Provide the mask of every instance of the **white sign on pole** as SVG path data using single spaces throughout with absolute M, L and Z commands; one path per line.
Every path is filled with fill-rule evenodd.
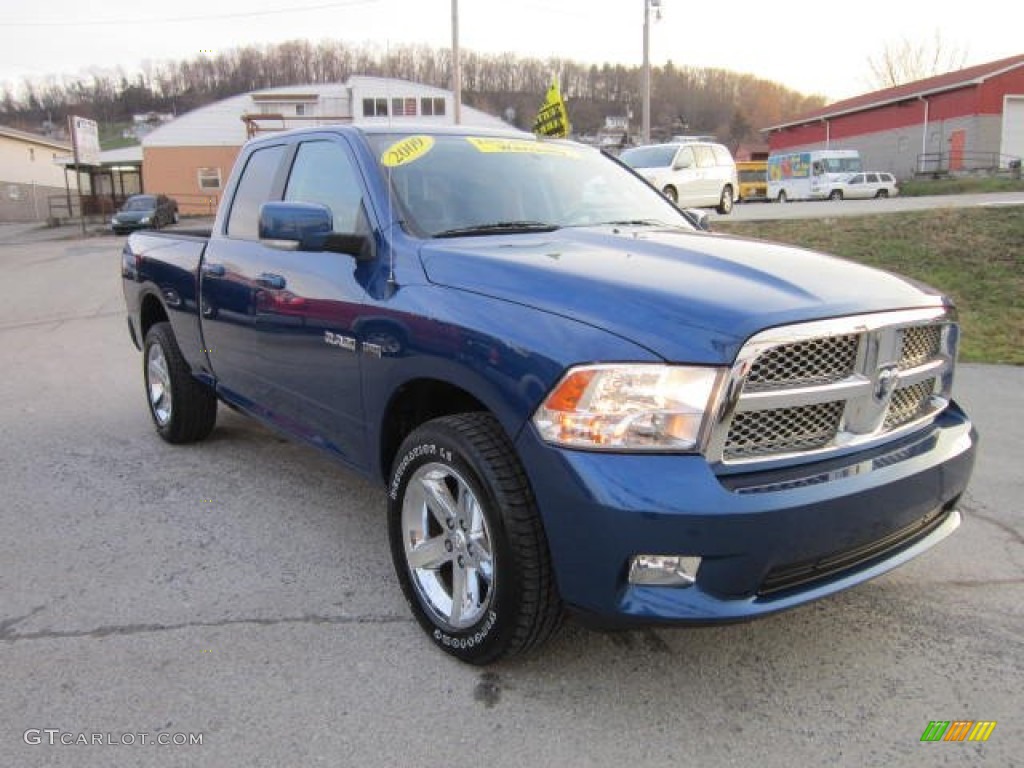
M 100 149 L 98 133 L 98 124 L 94 121 L 83 117 L 72 116 L 73 136 L 76 164 L 99 166 L 100 162 Z

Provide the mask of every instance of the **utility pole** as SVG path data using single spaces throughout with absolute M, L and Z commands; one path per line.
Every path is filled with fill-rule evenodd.
M 452 0 L 451 4 L 452 12 L 452 66 L 453 70 L 452 81 L 452 90 L 454 94 L 454 124 L 461 124 L 461 66 L 459 46 L 458 21 L 458 0 Z
M 651 97 L 650 43 L 650 7 L 658 9 L 656 18 L 660 18 L 660 10 L 661 0 L 643 0 L 644 6 L 643 41 L 643 64 L 642 71 L 643 79 L 642 88 L 643 92 L 642 107 L 642 122 L 641 139 L 644 144 L 650 143 L 651 117 L 650 113 L 651 109 L 650 101 Z

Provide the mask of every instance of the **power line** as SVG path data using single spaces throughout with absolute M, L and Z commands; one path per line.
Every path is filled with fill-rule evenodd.
M 306 12 L 360 5 L 375 4 L 381 0 L 348 0 L 343 2 L 334 2 L 296 8 L 283 8 L 267 10 L 196 16 L 133 20 L 127 19 L 83 21 L 65 21 L 19 22 L 0 21 L 0 28 L 35 28 L 146 25 L 232 19 Z

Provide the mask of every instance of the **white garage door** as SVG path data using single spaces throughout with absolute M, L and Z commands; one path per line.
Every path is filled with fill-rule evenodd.
M 1014 96 L 1006 95 L 1004 99 L 1004 105 L 1001 142 L 1001 151 L 1004 166 L 1008 161 L 1010 156 L 1018 158 L 1024 158 L 1024 96 Z

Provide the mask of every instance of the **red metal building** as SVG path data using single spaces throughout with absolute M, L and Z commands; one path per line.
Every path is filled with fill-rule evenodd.
M 843 100 L 790 121 L 764 129 L 772 152 L 812 149 L 858 149 L 868 170 L 890 171 L 903 180 L 919 173 L 955 172 L 1012 167 L 1024 154 L 1024 54 Z

